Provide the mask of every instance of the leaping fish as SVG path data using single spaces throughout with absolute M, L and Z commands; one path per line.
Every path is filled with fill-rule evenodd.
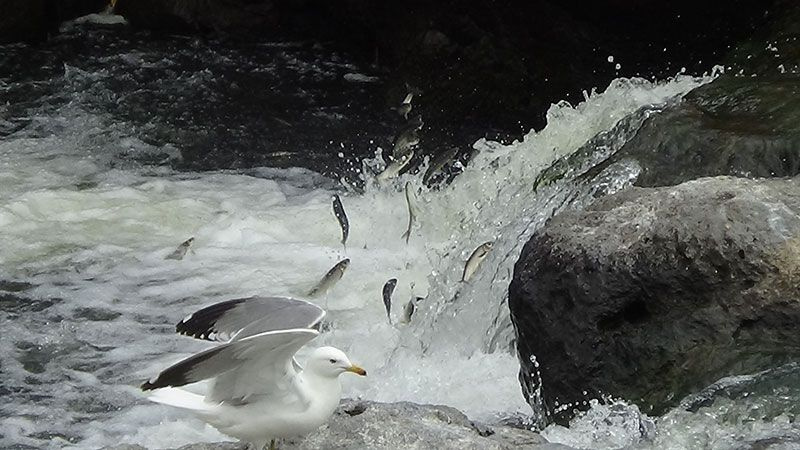
M 390 324 L 392 323 L 391 316 L 391 297 L 397 283 L 397 278 L 391 278 L 384 284 L 382 292 L 383 296 L 383 301 L 386 311 L 388 320 Z
M 110 0 L 103 12 L 100 14 L 109 15 L 113 15 L 115 11 L 117 0 Z
M 350 262 L 350 260 L 346 258 L 334 265 L 312 289 L 308 292 L 307 296 L 313 298 L 324 294 L 334 286 L 342 277 Z
M 406 167 L 414 155 L 414 151 L 409 151 L 409 152 L 400 157 L 387 166 L 385 170 L 376 176 L 376 180 L 380 182 L 384 182 L 390 179 L 398 176 L 402 169 Z
M 415 296 L 405 305 L 403 314 L 402 323 L 410 323 L 411 318 L 415 312 L 417 304 L 422 300 L 424 300 L 424 297 Z
M 186 254 L 194 240 L 194 237 L 191 237 L 185 241 L 178 246 L 174 251 L 165 257 L 165 259 L 172 260 L 182 260 Z
M 412 109 L 412 101 L 414 94 L 413 92 L 409 92 L 404 99 L 400 105 L 395 109 L 399 115 L 403 116 L 404 119 L 408 120 L 408 115 Z
M 423 126 L 423 121 L 421 116 L 417 116 L 410 121 L 408 125 L 399 132 L 393 143 L 392 157 L 396 160 L 400 158 L 405 154 L 409 152 L 420 143 L 419 132 Z
M 342 232 L 342 236 L 341 243 L 346 250 L 346 244 L 349 234 L 349 222 L 346 214 L 338 194 L 334 194 L 332 200 L 333 213 L 338 221 Z
M 408 244 L 413 225 L 416 218 L 415 209 L 412 199 L 414 195 L 410 185 L 410 182 L 406 182 L 405 187 L 405 197 L 407 201 L 407 205 L 409 216 L 407 229 L 401 237 L 405 239 L 406 244 Z
M 477 270 L 482 261 L 484 260 L 493 247 L 493 242 L 486 242 L 474 250 L 465 265 L 461 281 L 467 282 Z
M 459 147 L 451 147 L 450 149 L 436 155 L 431 161 L 428 168 L 423 176 L 423 184 L 429 185 L 431 178 L 445 166 L 445 164 L 452 160 L 459 151 Z

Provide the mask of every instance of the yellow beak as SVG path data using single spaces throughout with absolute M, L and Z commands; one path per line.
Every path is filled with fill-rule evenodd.
M 354 365 L 352 365 L 345 371 L 351 372 L 357 374 L 361 376 L 366 376 L 366 371 L 362 368 L 358 366 Z

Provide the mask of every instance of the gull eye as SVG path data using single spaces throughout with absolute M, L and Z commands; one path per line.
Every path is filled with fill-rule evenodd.
M 335 364 L 336 363 L 336 359 L 331 359 L 328 361 L 332 364 Z

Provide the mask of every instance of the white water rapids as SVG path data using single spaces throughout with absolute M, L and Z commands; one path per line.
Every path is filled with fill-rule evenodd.
M 0 446 L 94 448 L 117 443 L 134 443 L 155 448 L 228 439 L 213 429 L 179 411 L 147 402 L 136 385 L 174 362 L 209 345 L 174 334 L 174 324 L 193 310 L 218 301 L 253 295 L 303 296 L 335 262 L 347 256 L 352 262 L 340 282 L 319 302 L 328 309 L 332 328 L 314 343 L 336 345 L 370 372 L 366 379 L 344 378 L 345 395 L 381 401 L 401 400 L 452 405 L 475 419 L 488 421 L 531 413 L 520 392 L 517 358 L 508 351 L 511 335 L 505 298 L 516 258 L 528 237 L 548 216 L 565 205 L 580 201 L 558 186 L 537 190 L 531 184 L 541 171 L 640 108 L 664 104 L 709 79 L 680 76 L 670 81 L 617 80 L 602 94 L 591 94 L 579 106 L 555 105 L 549 110 L 547 127 L 510 146 L 479 141 L 476 155 L 455 182 L 437 191 L 423 188 L 418 176 L 406 176 L 384 187 L 368 179 L 365 193 L 340 192 L 351 228 L 346 252 L 339 243 L 340 231 L 329 202 L 337 184 L 302 169 L 191 173 L 121 162 L 116 155 L 179 154 L 174 147 L 155 148 L 137 139 L 135 127 L 86 108 L 77 100 L 41 115 L 33 110 L 31 123 L 0 141 L 0 279 L 16 282 L 0 286 L 4 307 L 0 319 L 6 344 L 0 348 L 5 388 Z M 465 260 L 479 243 L 495 241 L 494 249 L 468 284 L 459 282 Z M 418 221 L 407 246 L 401 238 L 408 220 L 402 186 L 408 180 L 418 191 Z M 390 278 L 398 278 L 390 326 L 381 299 L 381 287 Z M 409 325 L 399 323 L 403 307 L 413 295 L 425 297 Z M 163 259 L 179 244 L 193 235 L 193 248 L 182 261 Z M 567 433 L 552 429 L 547 435 L 572 445 L 581 445 Z M 620 174 L 610 189 L 623 188 L 632 177 Z

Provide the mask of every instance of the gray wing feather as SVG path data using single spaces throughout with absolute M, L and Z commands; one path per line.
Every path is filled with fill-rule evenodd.
M 175 329 L 178 333 L 206 340 L 225 342 L 232 340 L 239 340 L 265 332 L 290 329 L 313 328 L 317 326 L 325 315 L 325 310 L 307 301 L 284 297 L 250 297 L 221 302 L 199 310 L 177 324 Z
M 245 401 L 250 397 L 256 395 L 285 399 L 287 404 L 298 400 L 292 387 L 292 382 L 297 373 L 293 361 L 293 356 L 300 348 L 319 334 L 317 330 L 305 329 L 292 329 L 266 332 L 250 336 L 201 352 L 171 366 L 143 385 L 141 389 L 148 390 L 169 386 L 180 386 L 215 377 L 213 385 L 206 398 L 213 402 L 230 401 Z

